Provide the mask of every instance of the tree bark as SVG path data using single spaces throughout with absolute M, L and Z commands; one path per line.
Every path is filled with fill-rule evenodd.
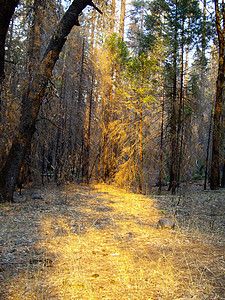
M 164 94 L 165 94 L 164 88 L 164 84 L 163 86 L 162 104 L 161 121 L 161 126 L 160 143 L 160 161 L 159 166 L 160 164 L 159 173 L 159 180 L 158 193 L 161 194 L 162 184 L 162 180 L 163 162 L 163 146 L 164 128 L 164 116 L 165 102 L 165 98 Z
M 125 16 L 126 4 L 126 0 L 121 0 L 121 5 L 120 18 L 120 22 L 119 35 L 123 41 L 124 38 L 124 32 Z
M 87 149 L 86 167 L 86 181 L 87 185 L 89 183 L 90 175 L 89 168 L 90 170 L 90 151 L 91 133 L 91 123 L 92 111 L 93 93 L 94 80 L 94 76 L 92 75 L 91 83 L 91 87 L 89 101 L 89 105 L 88 124 L 87 141 L 86 149 Z
M 74 0 L 67 11 L 62 18 L 58 25 L 56 30 L 51 39 L 43 57 L 38 66 L 34 69 L 33 76 L 27 89 L 22 96 L 22 112 L 17 135 L 14 139 L 6 161 L 0 173 L 0 202 L 13 201 L 13 194 L 15 185 L 19 175 L 20 169 L 26 153 L 30 146 L 32 137 L 35 131 L 35 124 L 44 95 L 47 84 L 51 76 L 53 68 L 66 41 L 67 37 L 74 25 L 79 25 L 78 18 L 79 15 L 88 4 L 100 12 L 98 8 L 96 8 L 91 0 Z
M 211 171 L 210 182 L 210 186 L 212 190 L 218 189 L 220 186 L 220 152 L 221 130 L 221 119 L 223 107 L 223 95 L 224 77 L 225 69 L 224 50 L 225 44 L 224 40 L 225 28 L 225 10 L 224 1 L 222 1 L 222 13 L 223 29 L 221 26 L 221 20 L 218 2 L 218 0 L 215 0 L 216 24 L 216 28 L 218 37 L 219 47 L 219 60 L 218 73 L 216 85 L 216 97 L 214 113 L 213 124 L 213 139 L 212 156 Z
M 140 158 L 139 156 L 140 161 L 139 168 L 139 193 L 142 194 L 143 192 L 143 102 L 141 98 L 140 107 L 140 124 L 139 131 L 140 129 L 139 136 L 139 152 Z
M 171 190 L 172 194 L 175 194 L 175 192 L 177 184 L 177 162 L 178 164 L 177 157 L 177 152 L 176 154 L 177 148 L 177 66 L 178 46 L 178 42 L 177 21 L 177 2 L 176 0 L 175 22 L 174 44 L 173 55 L 173 86 L 172 99 L 170 118 L 170 129 L 171 131 L 170 136 L 171 134 L 170 141 L 170 166 L 169 175 L 170 179 L 169 190 Z
M 110 28 L 110 33 L 112 34 L 114 33 L 115 23 L 115 14 L 116 4 L 115 0 L 112 0 L 112 2 L 111 7 L 112 7 L 111 11 L 111 15 Z
M 1 85 L 5 77 L 4 68 L 5 48 L 5 44 L 7 32 L 9 27 L 10 21 L 14 13 L 15 9 L 19 2 L 19 0 L 0 0 L 0 85 Z
M 224 188 L 225 188 L 225 160 L 224 158 L 223 171 L 221 183 L 221 187 Z
M 205 169 L 204 186 L 204 190 L 206 190 L 207 186 L 208 169 L 209 155 L 210 150 L 210 146 L 212 126 L 212 120 L 213 112 L 211 112 L 210 121 L 209 128 L 208 139 L 206 152 Z

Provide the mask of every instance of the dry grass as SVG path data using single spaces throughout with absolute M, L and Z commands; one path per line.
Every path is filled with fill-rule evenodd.
M 89 187 L 84 186 L 79 187 L 69 186 L 63 192 L 61 206 L 67 206 L 70 213 L 63 214 L 60 208 L 55 209 L 57 213 L 52 210 L 40 215 L 38 226 L 39 239 L 29 254 L 30 258 L 27 267 L 18 272 L 14 277 L 10 276 L 4 280 L 5 288 L 4 299 L 39 299 L 116 299 L 224 299 L 224 277 L 225 271 L 223 259 L 224 252 L 221 248 L 208 244 L 196 232 L 196 237 L 186 235 L 180 227 L 175 230 L 159 230 L 155 228 L 158 219 L 162 217 L 157 208 L 157 203 L 151 197 L 137 195 L 108 186 L 100 185 Z M 44 199 L 51 204 L 59 194 L 53 193 L 48 194 L 47 190 Z M 39 260 L 34 260 L 38 253 Z

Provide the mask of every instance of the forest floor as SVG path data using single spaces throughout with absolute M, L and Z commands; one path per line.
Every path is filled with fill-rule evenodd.
M 15 203 L 5 203 L 0 206 L 0 299 L 14 299 L 18 300 L 31 299 L 114 299 L 154 299 L 225 299 L 225 190 L 215 191 L 203 191 L 202 186 L 190 185 L 182 196 L 162 195 L 139 195 L 107 185 L 71 185 L 58 187 L 51 185 L 43 187 L 37 186 L 23 191 L 21 196 L 15 192 Z M 175 229 L 162 230 L 156 228 L 158 220 L 167 217 L 175 219 L 176 225 Z

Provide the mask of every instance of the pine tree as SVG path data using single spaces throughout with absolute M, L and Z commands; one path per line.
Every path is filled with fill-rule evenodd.
M 223 109 L 223 105 L 224 101 L 223 94 L 225 67 L 225 61 L 224 56 L 225 52 L 225 8 L 224 1 L 222 1 L 221 10 L 220 9 L 219 4 L 217 0 L 213 1 L 215 2 L 216 28 L 219 47 L 219 54 L 218 73 L 216 85 L 216 98 L 214 111 L 213 124 L 213 136 L 212 159 L 211 166 L 210 187 L 214 190 L 220 188 L 220 145 L 222 138 L 222 133 L 221 131 L 222 127 L 221 120 Z

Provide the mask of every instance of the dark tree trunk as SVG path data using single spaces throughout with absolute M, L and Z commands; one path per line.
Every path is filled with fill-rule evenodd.
M 93 93 L 94 80 L 94 76 L 92 74 L 91 88 L 90 92 L 89 109 L 88 127 L 87 138 L 87 143 L 86 148 L 87 152 L 86 167 L 86 183 L 89 183 L 90 175 L 89 168 L 90 170 L 90 150 L 91 132 L 91 123 L 92 111 Z
M 105 110 L 104 115 L 105 113 L 104 119 L 105 117 L 105 131 L 103 139 L 103 145 L 102 149 L 103 159 L 103 183 L 104 181 L 105 183 L 112 173 L 112 159 L 110 156 L 110 149 L 112 142 L 110 134 L 110 125 L 112 117 L 113 103 L 113 85 L 111 81 L 109 88 L 109 102 Z M 114 72 L 115 72 L 114 65 L 112 65 L 111 74 L 111 79 L 113 82 Z
M 177 158 L 177 171 L 176 180 L 177 182 L 176 187 L 179 187 L 180 181 L 180 177 L 182 160 L 183 152 L 182 154 L 183 148 L 182 150 L 183 138 L 183 91 L 183 87 L 184 67 L 184 20 L 182 20 L 182 24 L 181 41 L 181 62 L 180 81 L 180 91 L 179 102 L 178 113 L 177 132 Z
M 177 21 L 177 4 L 176 6 L 175 28 L 174 44 L 173 61 L 173 88 L 172 101 L 170 119 L 170 128 L 171 132 L 170 145 L 170 168 L 169 173 L 170 179 L 169 190 L 171 190 L 172 194 L 174 194 L 176 189 L 177 183 L 177 162 L 177 129 L 177 66 L 178 44 L 177 39 L 178 39 L 176 27 Z
M 85 105 L 84 102 L 83 92 L 84 84 L 84 78 L 85 72 L 84 74 L 85 54 L 85 41 L 83 38 L 82 47 L 80 73 L 79 84 L 78 91 L 77 110 L 77 114 L 76 118 L 77 120 L 76 127 L 76 131 L 77 137 L 79 141 L 82 141 L 80 147 L 80 154 L 79 152 L 80 157 L 79 162 L 80 160 L 79 166 L 79 168 L 78 179 L 81 171 L 82 180 L 83 180 L 84 166 L 85 157 L 84 159 L 85 152 L 84 137 L 84 115 L 83 110 Z
M 51 76 L 53 68 L 57 60 L 68 35 L 74 25 L 78 25 L 78 16 L 87 5 L 95 7 L 91 0 L 74 0 L 67 11 L 62 18 L 57 28 L 50 41 L 42 60 L 34 70 L 32 79 L 29 86 L 23 95 L 22 102 L 22 112 L 17 136 L 14 139 L 10 151 L 3 168 L 0 173 L 0 202 L 9 201 L 13 201 L 13 191 L 19 175 L 20 169 L 24 159 L 25 154 L 30 147 L 32 137 L 35 131 L 35 124 L 44 95 L 47 84 Z
M 14 13 L 15 9 L 19 2 L 19 0 L 0 0 L 0 87 L 5 77 L 4 71 L 4 67 L 5 49 L 5 43 L 7 32 L 9 27 L 10 21 Z
M 224 188 L 225 188 L 225 160 L 224 158 L 223 171 L 221 183 L 221 187 Z
M 163 88 L 163 92 L 162 101 L 162 105 L 161 122 L 161 126 L 160 143 L 160 163 L 159 174 L 158 191 L 159 195 L 161 193 L 162 185 L 162 180 L 163 164 L 163 145 L 164 129 L 164 108 L 165 104 L 164 93 L 164 85 Z
M 210 182 L 210 186 L 212 190 L 218 189 L 220 186 L 220 153 L 221 131 L 221 121 L 223 106 L 223 95 L 224 77 L 225 69 L 224 50 L 225 42 L 224 44 L 225 24 L 225 13 L 224 0 L 222 3 L 222 8 L 223 28 L 221 27 L 220 20 L 220 14 L 218 2 L 217 0 L 213 2 L 215 2 L 216 22 L 216 26 L 218 38 L 219 46 L 219 63 L 217 80 L 216 85 L 216 97 L 214 113 L 213 124 L 213 139 L 212 156 L 211 171 Z
M 211 112 L 210 121 L 209 128 L 208 139 L 206 152 L 205 169 L 204 186 L 204 190 L 206 190 L 207 186 L 208 169 L 209 157 L 211 137 L 212 125 L 212 120 L 213 112 Z

